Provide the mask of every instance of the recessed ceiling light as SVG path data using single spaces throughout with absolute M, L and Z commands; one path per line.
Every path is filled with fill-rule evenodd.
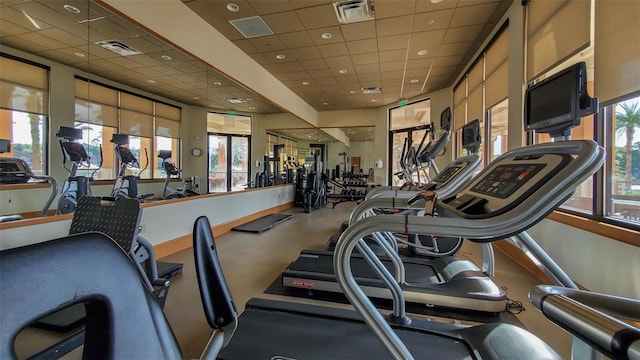
M 431 19 L 428 21 L 428 24 L 433 25 L 435 22 L 435 20 Z
M 330 39 L 332 38 L 332 34 L 330 33 L 324 33 L 320 36 L 324 39 Z
M 212 83 L 217 86 L 219 86 L 223 84 L 219 81 L 216 81 Z
M 254 110 L 256 108 L 254 106 L 250 106 L 249 108 L 250 110 Z
M 157 82 L 154 80 L 149 79 L 148 81 L 147 79 L 147 83 L 151 84 L 155 84 Z
M 352 90 L 351 89 L 350 94 L 355 94 L 358 92 L 356 90 Z
M 197 96 L 194 96 L 193 99 L 198 100 L 201 98 Z
M 240 8 L 239 7 L 237 4 L 233 3 L 228 3 L 226 6 L 227 9 L 232 12 L 238 12 Z
M 409 81 L 412 83 L 418 83 L 419 81 L 419 79 L 413 79 Z
M 76 52 L 73 54 L 77 57 L 84 58 L 85 56 L 86 55 L 80 52 Z
M 168 55 L 163 55 L 160 57 L 164 60 L 168 60 L 166 61 L 171 60 L 172 60 L 172 57 Z
M 80 13 L 80 10 L 76 7 L 71 5 L 65 4 L 63 7 L 64 9 L 68 11 L 76 14 Z
M 428 52 L 429 51 L 422 49 L 424 50 L 419 50 L 417 53 L 417 55 L 422 56 L 426 55 Z
M 430 3 L 436 4 L 441 2 L 443 0 L 429 0 L 432 2 Z
M 305 86 L 310 84 L 310 82 L 308 81 L 304 81 L 303 80 L 302 85 L 306 85 Z
M 281 54 L 277 54 L 279 55 L 276 55 L 276 59 L 282 60 L 285 59 L 285 55 Z
M 245 101 L 245 100 L 235 97 L 231 98 L 227 98 L 225 99 L 226 101 L 231 103 L 236 104 L 244 103 Z
M 375 99 L 371 99 L 371 102 L 377 102 L 377 100 Z
M 323 102 L 322 105 L 326 105 L 324 106 L 328 105 L 328 102 Z
M 254 100 L 251 98 L 246 98 L 247 103 L 248 102 L 252 102 Z
M 345 74 L 349 71 L 345 69 L 344 69 L 340 69 L 339 72 L 341 74 Z

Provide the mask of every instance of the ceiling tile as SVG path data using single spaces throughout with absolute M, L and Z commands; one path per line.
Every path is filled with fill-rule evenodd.
M 374 4 L 375 6 L 375 13 L 376 19 L 380 19 L 399 16 L 404 15 L 413 14 L 415 6 L 416 0 L 375 0 Z M 424 0 L 419 0 L 420 3 Z
M 288 73 L 287 75 L 290 80 L 304 80 L 309 78 L 309 74 L 305 71 L 299 71 L 301 72 L 296 72 Z
M 411 41 L 409 47 L 409 58 L 419 58 L 421 57 L 416 53 L 420 50 L 427 50 L 428 52 L 427 56 L 435 56 L 439 47 L 443 40 L 446 32 L 446 30 L 435 30 L 433 31 L 428 31 L 424 32 L 412 33 L 411 37 Z
M 333 85 L 337 85 L 337 82 L 335 78 L 331 77 L 328 77 L 324 78 L 319 78 L 315 79 L 315 82 L 320 86 Z
M 290 50 L 284 49 L 283 50 L 273 51 L 269 51 L 262 53 L 268 58 L 274 59 L 274 63 L 284 63 L 294 61 L 298 60 L 297 59 L 294 54 Z M 284 59 L 278 59 L 277 56 L 278 56 L 281 55 L 285 57 Z
M 405 62 L 403 61 L 393 61 L 391 62 L 384 62 L 380 63 L 380 71 L 383 72 L 396 71 L 400 71 L 404 70 L 405 66 Z
M 452 56 L 440 57 L 436 58 L 435 63 L 434 61 L 434 66 L 440 67 L 443 66 L 451 66 L 460 64 L 461 60 L 462 60 L 463 56 L 457 55 L 456 56 Z
M 373 64 L 359 65 L 354 65 L 354 69 L 356 73 L 358 75 L 370 73 L 379 73 L 380 71 L 380 65 L 377 63 Z
M 280 0 L 260 0 L 256 1 L 249 1 L 254 10 L 260 15 L 270 14 L 280 12 L 288 11 L 293 9 L 289 2 Z
M 357 76 L 360 82 L 361 83 L 366 87 L 376 86 L 379 85 L 381 77 L 380 78 L 380 73 L 368 73 L 366 74 L 357 74 Z
M 409 60 L 406 63 L 406 68 L 409 69 L 429 69 L 435 60 L 432 58 L 427 58 L 429 59 Z
M 76 36 L 75 35 L 59 29 L 52 28 L 50 29 L 45 29 L 39 32 L 42 35 L 50 38 L 55 39 L 69 46 L 80 46 L 86 44 L 87 40 Z
M 208 23 L 230 40 L 246 39 L 234 26 L 229 23 L 228 19 L 222 16 L 206 1 L 199 0 L 183 3 L 186 5 Z
M 376 38 L 376 30 L 375 21 L 364 21 L 362 22 L 347 24 L 340 25 L 344 39 L 348 41 Z
M 330 68 L 347 67 L 351 67 L 352 65 L 350 56 L 339 56 L 337 57 L 325 58 L 326 63 Z
M 404 61 L 406 57 L 406 50 L 401 49 L 399 50 L 383 51 L 379 52 L 379 59 L 381 63 L 386 62 L 401 61 L 405 62 Z
M 339 25 L 339 23 L 334 8 L 330 3 L 323 5 L 299 9 L 296 12 L 304 25 L 305 29 L 313 29 Z
M 484 25 L 473 25 L 469 26 L 454 28 L 449 28 L 446 32 L 446 34 L 442 42 L 443 44 L 461 42 L 473 41 L 477 38 L 478 34 L 482 29 Z
M 301 60 L 300 63 L 306 70 L 322 69 L 327 68 L 327 64 L 324 59 L 320 58 L 321 59 Z
M 258 14 L 251 5 L 250 7 L 248 0 L 233 0 L 234 4 L 238 5 L 239 10 L 234 12 L 227 9 L 228 1 L 205 1 L 212 9 L 227 20 L 240 19 L 259 15 Z M 189 2 L 185 3 L 189 6 Z
M 280 40 L 276 35 L 267 36 L 254 38 L 249 39 L 249 41 L 254 47 L 260 51 L 273 51 L 285 49 L 286 47 Z
M 471 25 L 482 24 L 488 21 L 492 16 L 498 5 L 497 1 L 496 2 L 485 3 L 478 5 L 457 7 L 454 13 L 453 17 L 449 26 L 454 27 L 468 26 Z
M 445 44 L 441 45 L 437 55 L 442 56 L 463 55 L 467 53 L 474 42 L 473 41 L 469 42 L 462 42 L 449 44 Z
M 315 45 L 314 43 L 309 35 L 307 31 L 299 31 L 297 32 L 293 32 L 281 34 L 277 34 L 278 38 L 284 43 L 286 47 L 290 49 L 306 47 Z
M 310 46 L 312 47 L 307 47 L 301 48 L 291 49 L 291 51 L 298 60 L 308 60 L 321 58 L 322 56 L 318 48 L 314 46 Z
M 335 78 L 339 85 L 340 84 L 348 84 L 353 83 L 358 81 L 358 78 L 354 75 L 340 75 Z
M 260 51 L 247 39 L 243 39 L 241 40 L 234 40 L 233 43 L 244 52 L 248 54 L 252 54 L 257 53 Z
M 285 63 L 282 63 L 274 65 L 276 66 L 278 70 L 277 72 L 280 73 L 296 72 L 300 71 L 304 71 L 306 69 L 298 62 L 289 62 Z
M 387 18 L 379 20 L 375 20 L 376 24 L 377 36 L 381 37 L 409 33 L 411 29 L 411 15 L 405 15 L 407 16 L 402 16 L 390 18 Z
M 330 69 L 326 68 L 322 68 L 324 69 L 316 69 L 308 70 L 309 75 L 314 79 L 326 77 L 330 77 L 334 76 Z
M 344 42 L 339 43 L 330 44 L 322 45 L 318 45 L 318 48 L 323 57 L 327 58 L 328 57 L 345 56 L 349 54 L 347 47 Z
M 443 1 L 436 3 L 429 1 L 417 1 L 416 3 L 415 12 L 418 13 L 436 11 L 454 8 L 458 5 L 458 1 L 454 0 L 449 1 Z M 468 0 L 458 0 L 463 2 Z M 482 1 L 487 1 L 485 0 L 479 0 Z
M 290 0 L 289 2 L 294 9 L 299 9 L 316 6 L 324 4 L 331 3 L 331 0 Z
M 297 15 L 295 11 L 288 11 L 286 12 L 276 13 L 262 16 L 263 19 L 272 30 L 275 34 L 292 32 L 304 30 L 305 28 Z
M 357 65 L 376 64 L 379 62 L 378 59 L 378 53 L 376 52 L 373 52 L 369 53 L 357 54 L 351 55 L 351 57 L 353 65 Z
M 377 39 L 379 51 L 383 51 L 401 49 L 406 49 L 409 42 L 410 35 L 408 33 L 406 34 L 396 35 L 392 36 L 380 37 Z
M 412 32 L 418 32 L 445 29 L 449 26 L 452 17 L 454 13 L 454 9 L 447 9 L 445 10 L 423 13 L 416 14 L 413 23 Z
M 378 51 L 377 39 L 367 39 L 363 40 L 350 41 L 346 43 L 350 54 L 356 54 L 369 53 L 373 52 Z
M 330 44 L 330 43 L 343 42 L 344 40 L 339 26 L 333 26 L 335 27 L 330 27 L 314 29 L 308 31 L 309 34 L 313 42 L 317 45 Z M 333 36 L 329 39 L 323 39 L 321 35 L 325 33 L 329 33 Z

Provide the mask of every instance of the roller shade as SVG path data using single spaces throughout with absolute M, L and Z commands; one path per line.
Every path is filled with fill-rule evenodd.
M 528 8 L 527 17 L 527 45 L 526 50 L 527 66 L 526 77 L 528 82 L 590 45 L 591 2 L 587 0 L 532 0 Z M 617 6 L 619 1 L 615 1 L 613 6 Z
M 0 56 L 0 107 L 12 110 L 22 111 L 44 115 L 48 115 L 48 70 L 45 68 Z
M 75 79 L 75 97 L 98 103 L 109 105 L 114 107 L 118 107 L 118 92 L 117 90 L 79 79 Z
M 475 119 L 483 119 L 483 86 L 484 60 L 482 56 L 473 66 L 469 71 L 468 82 L 467 111 L 466 109 L 466 123 L 467 123 Z
M 488 109 L 495 105 L 502 100 L 508 97 L 508 47 L 509 29 L 506 28 L 496 37 L 490 47 L 486 50 L 485 57 L 485 109 Z
M 454 97 L 453 120 L 453 130 L 458 129 L 462 127 L 466 122 L 466 91 L 467 81 L 466 77 L 461 80 L 457 87 L 454 91 Z
M 123 92 L 120 92 L 120 107 L 124 109 L 132 110 L 140 113 L 152 115 L 153 113 L 153 101 L 134 95 Z
M 149 114 L 145 114 L 125 109 L 120 109 L 120 132 L 124 134 L 133 135 L 144 137 L 151 137 L 154 135 L 153 130 L 153 116 Z
M 181 121 L 181 109 L 177 107 L 172 106 L 157 102 L 155 104 L 155 115 L 162 118 L 175 121 Z
M 155 122 L 155 135 L 158 136 L 174 138 L 180 138 L 180 122 L 164 118 L 156 117 Z
M 117 107 L 88 101 L 83 99 L 77 98 L 75 100 L 75 121 L 88 123 L 107 126 L 117 128 L 118 126 L 118 111 Z
M 595 7 L 595 88 L 594 92 L 601 102 L 606 105 L 626 96 L 640 91 L 640 25 L 639 21 L 640 11 L 640 0 L 621 0 L 617 1 L 605 0 L 595 0 Z

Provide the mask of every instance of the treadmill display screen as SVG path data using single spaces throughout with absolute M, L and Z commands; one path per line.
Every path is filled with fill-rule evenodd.
M 474 186 L 471 190 L 475 192 L 484 194 L 504 199 L 510 196 L 518 190 L 525 183 L 546 166 L 545 164 L 527 164 L 519 165 L 512 164 L 508 165 L 502 165 L 498 166 L 494 169 Z
M 455 166 L 450 166 L 448 167 L 438 174 L 438 176 L 433 179 L 433 183 L 434 182 L 442 184 L 447 182 L 452 178 L 458 174 L 463 168 L 463 166 L 461 165 L 453 165 Z

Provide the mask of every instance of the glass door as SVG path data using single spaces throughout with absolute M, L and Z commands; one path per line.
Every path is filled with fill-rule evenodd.
M 208 144 L 208 152 L 209 162 L 208 179 L 209 187 L 208 192 L 226 192 L 228 179 L 227 168 L 228 170 L 227 161 L 227 135 L 209 135 Z
M 249 152 L 249 138 L 245 136 L 231 136 L 231 157 L 232 161 L 231 168 L 231 191 L 243 190 L 249 182 L 248 175 L 249 177 L 249 161 L 250 157 Z

